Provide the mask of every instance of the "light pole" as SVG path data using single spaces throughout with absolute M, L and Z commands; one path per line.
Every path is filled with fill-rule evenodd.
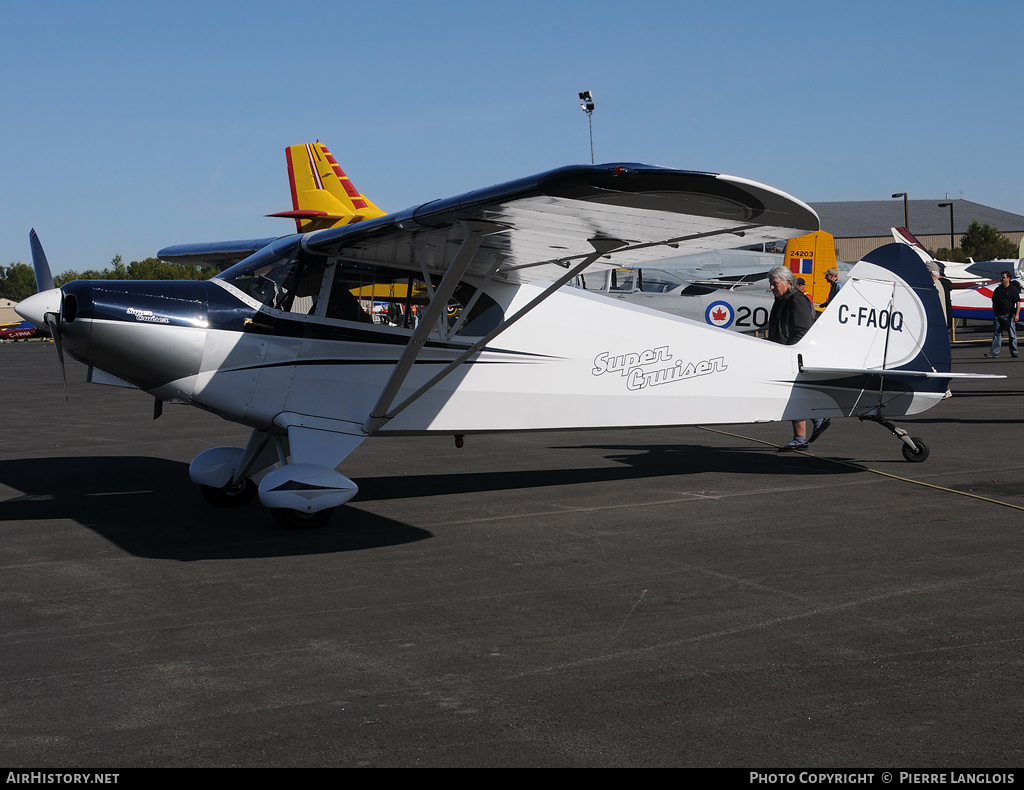
M 954 250 L 954 211 L 952 202 L 936 204 L 940 207 L 948 207 L 950 216 L 950 250 Z
M 904 192 L 905 193 L 898 193 L 892 194 L 892 198 L 897 198 L 902 197 L 904 201 L 905 222 L 905 226 L 908 231 L 910 230 L 909 225 L 909 216 L 908 193 Z
M 589 90 L 578 93 L 581 103 L 581 107 L 588 116 L 588 123 L 590 134 L 591 161 L 594 165 L 593 135 L 592 132 L 592 116 L 595 106 L 592 94 Z

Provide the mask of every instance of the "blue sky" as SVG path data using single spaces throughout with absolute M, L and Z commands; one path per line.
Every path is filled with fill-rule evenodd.
M 29 260 L 28 230 L 37 228 L 54 271 L 106 267 L 115 254 L 137 261 L 172 243 L 258 237 L 291 232 L 292 223 L 263 215 L 290 208 L 284 159 L 286 145 L 319 139 L 326 143 L 357 186 L 385 210 L 392 211 L 571 163 L 590 161 L 587 121 L 576 95 L 586 88 L 595 94 L 594 144 L 597 161 L 632 161 L 727 173 L 767 183 L 807 201 L 881 199 L 906 190 L 913 199 L 958 197 L 1024 215 L 1024 129 L 1021 92 L 1024 4 L 1012 2 L 727 2 L 417 2 L 359 3 L 197 2 L 38 2 L 0 5 L 0 264 Z

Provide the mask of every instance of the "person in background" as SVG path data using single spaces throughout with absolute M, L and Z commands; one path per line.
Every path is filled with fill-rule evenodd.
M 769 286 L 775 298 L 769 318 L 767 340 L 789 346 L 800 340 L 812 326 L 814 319 L 814 309 L 810 301 L 799 289 L 793 272 L 785 266 L 779 266 L 772 269 L 769 274 Z M 831 421 L 827 418 L 812 421 L 814 426 L 812 436 L 807 438 L 807 420 L 792 420 L 794 437 L 790 443 L 779 448 L 779 452 L 791 452 L 805 448 L 828 428 Z
M 950 323 L 950 316 L 947 307 L 947 294 L 941 278 L 940 270 L 938 264 L 933 261 L 926 263 L 926 265 L 932 277 L 934 285 L 939 295 L 941 305 L 948 330 Z
M 1018 358 L 1018 349 L 1016 331 L 1016 324 L 1019 319 L 1021 293 L 1019 284 L 1011 278 L 1010 271 L 1002 271 L 1000 279 L 1000 285 L 993 290 L 992 301 L 994 318 L 993 323 L 993 338 L 990 352 L 985 354 L 985 358 L 998 358 L 1000 351 L 1003 331 L 1007 332 L 1009 338 L 1010 352 L 1012 358 Z
M 837 268 L 833 267 L 827 271 L 824 276 L 826 280 L 830 285 L 830 289 L 826 301 L 818 306 L 823 309 L 828 306 L 838 293 L 842 286 L 839 280 L 838 272 Z

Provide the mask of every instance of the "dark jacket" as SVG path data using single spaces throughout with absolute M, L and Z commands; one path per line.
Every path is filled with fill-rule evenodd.
M 1012 279 L 1008 286 L 1000 285 L 993 290 L 992 302 L 994 315 L 999 316 L 1016 315 L 1017 310 L 1020 298 L 1020 291 L 1018 283 Z
M 785 294 L 775 299 L 769 318 L 767 340 L 789 346 L 800 340 L 812 326 L 814 319 L 814 312 L 813 307 L 809 299 L 795 287 L 790 287 Z

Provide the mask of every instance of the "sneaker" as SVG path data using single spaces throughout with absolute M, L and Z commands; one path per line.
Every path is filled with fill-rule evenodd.
M 989 353 L 985 353 L 984 356 L 986 358 L 998 358 L 998 354 Z
M 1020 356 L 1017 354 L 1011 354 L 1011 357 L 1015 359 L 1016 359 Z
M 802 437 L 796 437 L 788 444 L 778 448 L 778 452 L 793 452 L 799 450 L 807 449 L 809 443 L 807 439 Z
M 820 420 L 814 420 L 814 428 L 812 433 L 808 440 L 808 444 L 817 440 L 831 425 L 831 418 L 825 418 Z

